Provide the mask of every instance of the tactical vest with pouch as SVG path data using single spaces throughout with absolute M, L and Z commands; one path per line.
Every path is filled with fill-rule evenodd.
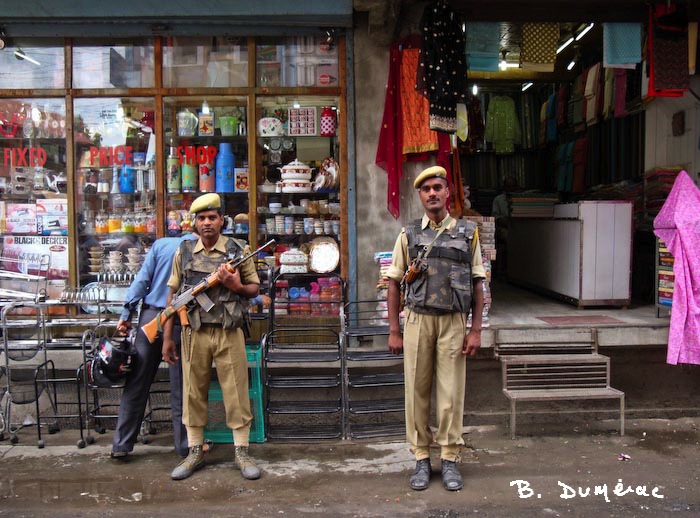
M 206 290 L 206 294 L 215 305 L 207 312 L 196 303 L 188 307 L 187 312 L 191 328 L 196 331 L 203 325 L 209 325 L 220 326 L 227 329 L 246 328 L 249 300 L 228 289 L 223 284 L 219 284 Z M 226 242 L 226 254 L 209 257 L 203 251 L 196 254 L 192 253 L 199 240 L 186 240 L 181 242 L 180 249 L 183 281 L 178 294 L 196 285 L 209 275 L 217 270 L 219 266 L 225 262 L 238 259 L 242 256 L 245 245 L 242 241 L 229 237 Z
M 455 312 L 468 313 L 471 307 L 472 295 L 472 279 L 471 270 L 473 242 L 477 227 L 476 223 L 459 219 L 453 229 L 446 229 L 436 238 L 426 260 L 428 266 L 416 279 L 406 287 L 406 306 L 417 313 L 432 314 L 443 314 Z M 429 225 L 424 229 L 420 228 L 422 221 L 418 220 L 405 228 L 408 241 L 409 260 L 413 260 L 423 250 L 433 242 L 438 231 L 431 229 Z

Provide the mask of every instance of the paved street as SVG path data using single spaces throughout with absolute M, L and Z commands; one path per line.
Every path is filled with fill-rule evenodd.
M 231 445 L 217 445 L 207 458 L 208 465 L 185 481 L 173 482 L 168 475 L 177 462 L 167 434 L 151 436 L 148 445 L 139 444 L 126 461 L 109 460 L 110 431 L 81 451 L 74 446 L 78 434 L 73 430 L 46 437 L 47 448 L 37 449 L 33 430 L 22 430 L 20 444 L 0 443 L 0 516 L 195 516 L 283 516 L 298 517 L 339 516 L 376 517 L 411 516 L 452 518 L 472 516 L 700 516 L 700 417 L 671 420 L 628 420 L 628 435 L 621 438 L 615 432 L 618 421 L 522 424 L 520 437 L 511 441 L 504 426 L 465 427 L 466 446 L 460 467 L 465 478 L 465 490 L 450 494 L 441 487 L 438 461 L 434 456 L 432 481 L 428 491 L 412 492 L 406 484 L 413 462 L 404 442 L 287 444 L 281 442 L 250 445 L 265 474 L 259 481 L 245 481 L 233 467 Z

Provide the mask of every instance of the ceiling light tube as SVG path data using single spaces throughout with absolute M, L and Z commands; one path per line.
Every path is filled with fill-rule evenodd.
M 25 60 L 37 66 L 38 66 L 42 65 L 38 61 L 26 55 L 21 49 L 18 49 L 14 51 L 14 53 L 15 57 L 20 60 Z
M 527 90 L 528 89 L 533 86 L 533 84 L 532 82 L 528 82 L 528 83 L 523 84 L 521 90 L 523 92 Z
M 560 53 L 567 47 L 572 43 L 574 42 L 574 38 L 573 36 L 568 39 L 557 49 L 556 54 L 558 54 Z
M 595 23 L 591 23 L 585 28 L 576 36 L 575 40 L 578 41 L 593 28 L 594 24 Z
M 571 71 L 574 67 L 577 61 L 573 60 L 567 65 L 567 71 Z

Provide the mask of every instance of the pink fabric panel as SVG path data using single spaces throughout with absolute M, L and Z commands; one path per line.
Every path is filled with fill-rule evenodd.
M 667 199 L 654 221 L 654 233 L 665 242 L 674 259 L 674 286 L 667 358 L 667 363 L 675 365 L 679 363 L 700 364 L 700 209 L 700 190 L 685 171 L 681 170 Z

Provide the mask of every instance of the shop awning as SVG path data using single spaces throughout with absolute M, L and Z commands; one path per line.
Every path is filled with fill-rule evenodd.
M 306 0 L 302 2 L 291 2 L 287 0 L 258 0 L 254 2 L 236 2 L 221 0 L 171 0 L 167 3 L 160 0 L 122 0 L 115 2 L 56 0 L 49 2 L 28 2 L 24 0 L 4 0 L 0 21 L 0 29 L 9 37 L 62 37 L 75 36 L 98 37 L 127 37 L 161 35 L 191 35 L 195 36 L 220 35 L 287 35 L 332 27 L 352 27 L 352 0 Z

